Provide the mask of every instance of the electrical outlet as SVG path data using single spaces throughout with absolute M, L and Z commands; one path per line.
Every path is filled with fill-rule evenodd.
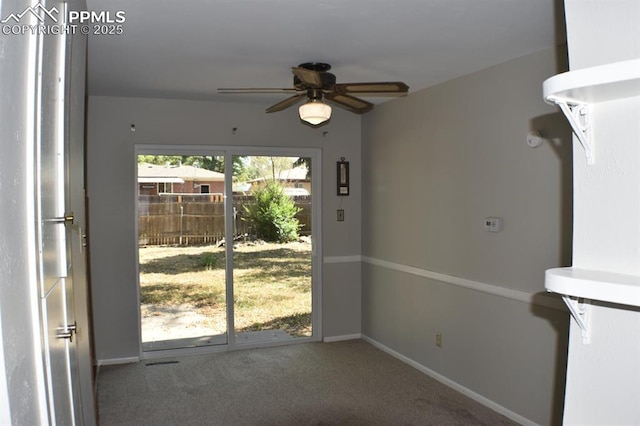
M 436 336 L 436 345 L 437 347 L 441 347 L 442 345 L 442 333 L 437 333 Z
M 338 209 L 337 212 L 337 221 L 344 221 L 344 210 L 342 209 Z

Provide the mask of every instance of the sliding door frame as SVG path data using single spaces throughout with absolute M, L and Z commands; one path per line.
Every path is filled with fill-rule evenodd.
M 139 341 L 140 347 L 140 358 L 144 359 L 202 353 L 206 353 L 263 347 L 278 346 L 316 341 L 322 341 L 322 172 L 322 150 L 318 148 L 234 146 L 206 145 L 169 145 L 135 144 L 133 157 L 135 182 L 134 188 L 137 188 L 137 159 L 139 155 L 192 155 L 224 157 L 225 169 L 225 241 L 233 241 L 233 197 L 226 194 L 232 194 L 232 160 L 234 156 L 267 156 L 304 157 L 311 158 L 312 170 L 311 184 L 312 210 L 312 335 L 308 337 L 300 337 L 290 341 L 268 342 L 258 342 L 238 345 L 235 340 L 233 277 L 233 244 L 225 244 L 226 309 L 227 319 L 227 345 L 222 345 L 143 352 L 141 337 Z M 140 304 L 139 261 L 136 261 L 137 297 L 138 307 Z M 140 310 L 138 309 L 138 330 L 140 338 L 142 321 Z M 136 217 L 139 208 L 137 190 L 134 193 Z M 138 246 L 138 222 L 136 219 L 134 237 Z

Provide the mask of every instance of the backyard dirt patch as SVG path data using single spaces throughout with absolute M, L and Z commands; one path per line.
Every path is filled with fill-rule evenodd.
M 143 342 L 169 340 L 184 338 L 198 337 L 210 335 L 222 334 L 225 330 L 214 330 L 208 326 L 209 318 L 204 315 L 200 314 L 194 306 L 189 304 L 181 306 L 165 306 L 146 304 L 141 305 L 142 331 Z
M 209 335 L 224 334 L 226 329 L 225 248 L 206 244 L 202 246 L 178 247 L 156 246 L 140 248 L 140 283 L 142 328 L 143 342 Z M 234 244 L 234 299 L 236 332 L 281 329 L 294 336 L 311 336 L 311 244 L 308 239 L 294 243 L 282 244 L 258 242 Z

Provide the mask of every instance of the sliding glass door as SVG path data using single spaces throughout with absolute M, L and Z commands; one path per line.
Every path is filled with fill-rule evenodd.
M 233 204 L 235 217 L 234 243 L 232 251 L 233 261 L 234 324 L 236 344 L 246 344 L 288 341 L 313 335 L 312 313 L 313 251 L 311 158 L 302 157 L 246 155 L 233 157 L 234 164 L 243 164 L 234 171 L 233 178 L 236 185 Z
M 320 268 L 316 265 L 320 248 L 318 216 L 320 155 L 318 150 L 208 149 L 197 147 L 141 147 L 137 148 L 137 227 L 141 339 L 142 353 L 151 356 L 156 351 L 226 345 L 229 349 L 314 340 L 320 339 Z
M 227 344 L 226 270 L 224 193 L 224 156 L 208 155 L 189 155 L 185 152 L 170 154 L 141 154 L 137 156 L 138 250 L 140 310 L 142 349 L 147 351 Z

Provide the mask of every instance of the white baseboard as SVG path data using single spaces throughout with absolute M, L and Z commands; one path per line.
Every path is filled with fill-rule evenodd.
M 138 362 L 140 361 L 140 357 L 125 357 L 121 358 L 101 359 L 100 359 L 96 361 L 96 365 L 99 366 L 112 365 L 132 363 Z
M 346 335 L 334 336 L 324 337 L 322 341 L 326 343 L 335 342 L 361 339 L 362 335 L 359 333 L 356 334 L 350 334 Z
M 514 421 L 521 425 L 532 426 L 536 426 L 536 423 L 514 412 L 459 384 L 411 359 L 365 335 L 362 335 L 362 339 L 379 349 L 415 368 L 425 374 L 476 401 Z

